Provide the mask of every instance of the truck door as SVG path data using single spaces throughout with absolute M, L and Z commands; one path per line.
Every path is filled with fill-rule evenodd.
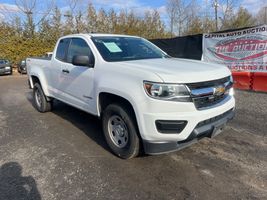
M 66 38 L 62 39 L 58 42 L 56 51 L 55 55 L 52 55 L 51 64 L 47 70 L 46 74 L 47 73 L 48 74 L 47 79 L 48 77 L 48 83 L 50 92 L 57 98 L 61 99 L 62 90 L 61 92 L 60 90 L 60 86 L 62 81 L 61 73 L 62 65 L 64 65 L 66 61 L 66 57 L 69 44 L 71 40 L 70 38 Z
M 92 57 L 93 55 L 91 50 L 89 46 L 85 40 L 81 38 L 72 38 L 67 52 L 66 61 L 62 66 L 60 79 L 61 81 L 59 86 L 60 90 L 64 93 L 64 100 L 70 104 L 87 111 L 91 113 L 95 113 L 94 96 L 94 78 L 94 68 L 86 66 L 78 66 L 72 64 L 72 60 L 74 56 L 85 56 Z

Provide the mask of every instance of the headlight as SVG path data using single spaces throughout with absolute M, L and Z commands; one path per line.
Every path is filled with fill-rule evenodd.
M 4 68 L 6 69 L 7 70 L 8 70 L 12 67 L 8 66 Z
M 190 102 L 192 101 L 188 90 L 185 85 L 174 84 L 156 83 L 155 83 L 144 81 L 144 88 L 146 92 L 148 95 L 149 96 L 156 99 L 174 101 L 186 102 Z

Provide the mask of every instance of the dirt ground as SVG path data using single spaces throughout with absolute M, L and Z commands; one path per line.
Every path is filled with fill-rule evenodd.
M 58 199 L 70 200 L 77 199 L 203 199 L 267 199 L 267 94 L 242 91 L 236 91 L 237 106 L 235 119 L 231 122 L 225 132 L 213 139 L 203 139 L 199 143 L 177 152 L 158 156 L 144 156 L 129 160 L 122 160 L 111 154 L 103 138 L 100 121 L 96 118 L 63 103 L 57 102 L 52 112 L 43 114 L 37 112 L 32 105 L 32 94 L 27 85 L 27 77 L 23 75 L 14 75 L 12 76 L 0 76 L 0 200 L 33 199 L 53 200 Z

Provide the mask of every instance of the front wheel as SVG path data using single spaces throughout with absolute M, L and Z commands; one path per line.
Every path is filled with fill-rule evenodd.
M 138 135 L 138 131 L 136 123 L 133 112 L 129 109 L 116 104 L 110 104 L 104 111 L 102 119 L 103 130 L 107 143 L 114 154 L 115 154 L 121 158 L 125 159 L 129 159 L 137 156 L 139 152 L 140 146 L 140 141 Z
M 46 112 L 50 111 L 52 107 L 52 103 L 51 101 L 47 101 L 46 97 L 39 83 L 35 83 L 34 85 L 33 92 L 33 98 L 34 104 L 36 108 L 38 111 L 43 113 Z

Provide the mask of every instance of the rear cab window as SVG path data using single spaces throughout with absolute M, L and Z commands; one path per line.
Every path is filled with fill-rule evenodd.
M 61 61 L 66 61 L 66 56 L 67 50 L 69 46 L 69 44 L 71 40 L 70 38 L 65 38 L 67 39 L 61 39 L 59 43 L 58 44 L 57 50 L 56 53 L 56 58 Z

